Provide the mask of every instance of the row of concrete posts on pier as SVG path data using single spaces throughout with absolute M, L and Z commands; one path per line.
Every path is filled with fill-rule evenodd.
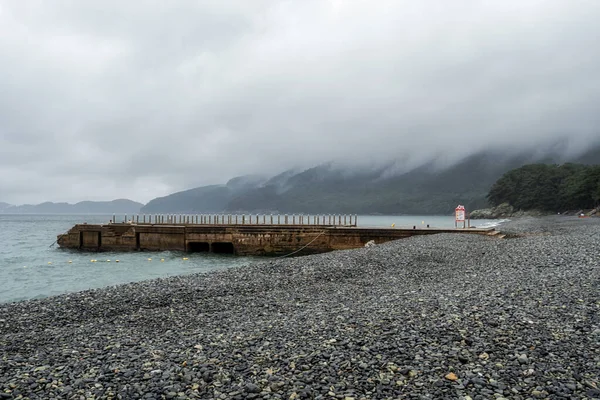
M 283 225 L 317 225 L 340 226 L 357 226 L 357 215 L 289 215 L 285 214 L 267 215 L 203 214 L 190 215 L 184 214 L 144 214 L 132 216 L 129 220 L 126 214 L 122 223 L 148 224 L 189 225 Z M 116 223 L 116 215 L 113 215 L 112 223 Z

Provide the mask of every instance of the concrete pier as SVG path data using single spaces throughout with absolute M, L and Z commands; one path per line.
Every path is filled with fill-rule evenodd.
M 176 251 L 225 253 L 239 255 L 302 255 L 362 247 L 371 240 L 376 244 L 417 235 L 444 233 L 453 233 L 494 235 L 498 233 L 492 228 L 478 229 L 392 228 L 369 228 L 357 227 L 357 217 L 340 215 L 332 216 L 270 216 L 200 215 L 192 216 L 176 215 L 162 216 L 154 215 L 147 218 L 149 222 L 144 223 L 146 216 L 132 218 L 129 222 L 102 224 L 77 224 L 64 234 L 58 236 L 57 242 L 60 247 L 88 251 Z M 279 225 L 270 221 L 283 221 Z

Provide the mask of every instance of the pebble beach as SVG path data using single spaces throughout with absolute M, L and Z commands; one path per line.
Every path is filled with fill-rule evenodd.
M 10 304 L 0 304 L 0 399 L 347 399 L 600 399 L 600 218 L 553 217 L 521 218 L 501 225 L 498 229 L 508 235 L 503 239 L 474 235 L 443 234 L 419 236 L 365 248 L 296 258 L 269 259 L 252 265 L 215 272 L 153 280 Z

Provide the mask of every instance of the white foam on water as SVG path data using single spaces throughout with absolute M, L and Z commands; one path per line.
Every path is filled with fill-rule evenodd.
M 497 227 L 506 222 L 507 222 L 511 221 L 508 219 L 500 219 L 496 220 L 485 220 L 483 223 L 479 224 L 474 224 L 473 222 L 474 220 L 471 221 L 471 226 L 475 225 L 479 228 L 493 228 Z

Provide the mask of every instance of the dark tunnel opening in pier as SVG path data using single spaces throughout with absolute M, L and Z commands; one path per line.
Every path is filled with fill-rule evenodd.
M 208 242 L 189 242 L 187 246 L 187 251 L 190 252 L 209 252 L 210 250 L 210 246 Z
M 224 254 L 234 254 L 234 248 L 233 243 L 229 242 L 215 242 L 213 243 L 212 244 L 212 251 L 213 253 Z

